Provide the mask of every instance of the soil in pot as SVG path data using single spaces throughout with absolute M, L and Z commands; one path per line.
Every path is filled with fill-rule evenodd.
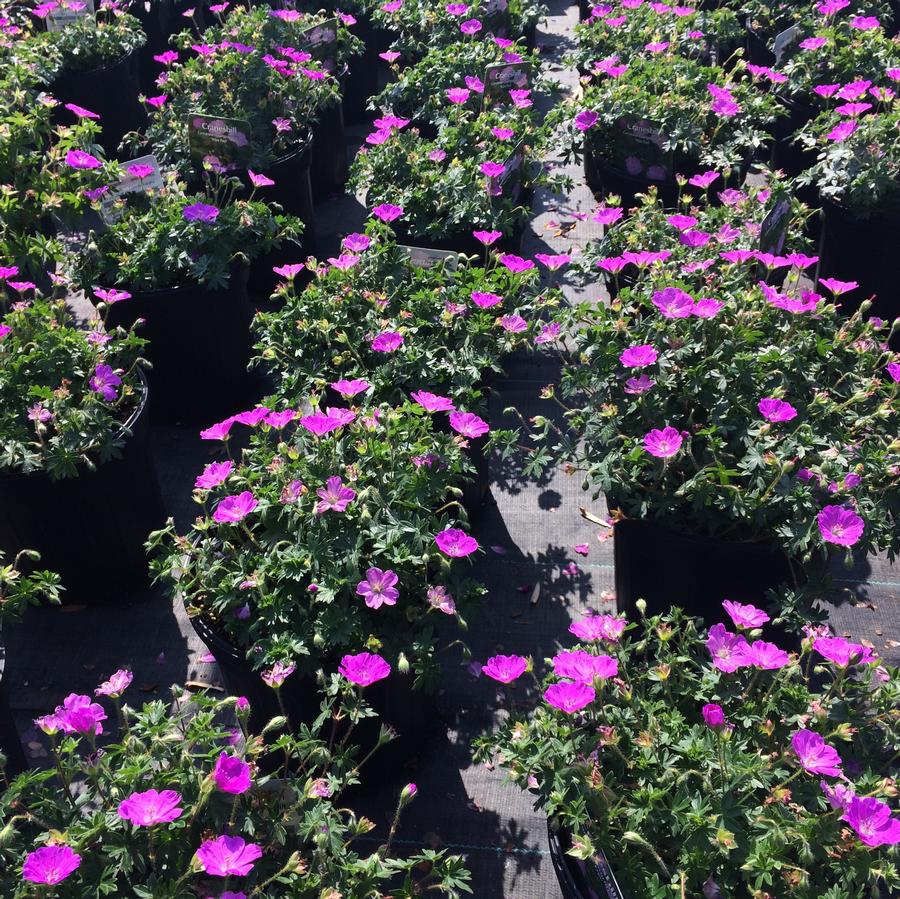
M 128 132 L 139 129 L 144 123 L 145 115 L 137 97 L 140 92 L 139 59 L 137 52 L 132 52 L 112 64 L 90 71 L 62 71 L 50 85 L 50 93 L 61 103 L 56 112 L 61 122 L 69 123 L 71 116 L 62 106 L 67 103 L 78 104 L 98 114 L 102 130 L 98 142 L 103 148 L 108 158 L 116 158 L 121 139 Z
M 702 618 L 707 624 L 728 620 L 721 605 L 724 599 L 764 606 L 766 591 L 795 580 L 788 558 L 771 542 L 741 542 L 702 537 L 674 530 L 649 519 L 623 519 L 614 525 L 615 588 L 619 610 L 633 615 L 637 599 L 646 600 L 648 615 L 667 612 L 673 605 L 682 607 L 688 614 Z
M 53 481 L 42 471 L 25 474 L 10 470 L 0 471 L 0 544 L 8 559 L 25 547 L 41 552 L 41 567 L 59 573 L 64 587 L 63 602 L 86 604 L 119 601 L 148 583 L 149 576 L 144 544 L 149 532 L 164 525 L 165 513 L 149 448 L 149 417 L 145 390 L 144 399 L 125 425 L 131 431 L 119 458 L 98 465 L 92 472 L 84 468 L 76 477 Z
M 247 371 L 251 349 L 250 325 L 252 310 L 247 291 L 247 269 L 242 267 L 233 272 L 227 287 L 220 290 L 207 289 L 194 281 L 150 291 L 133 291 L 132 298 L 110 305 L 107 315 L 107 327 L 131 327 L 139 318 L 144 320 L 137 332 L 150 342 L 145 354 L 153 366 L 150 376 L 151 412 L 154 420 L 169 422 L 207 423 L 240 410 L 251 402 L 254 391 L 253 379 Z

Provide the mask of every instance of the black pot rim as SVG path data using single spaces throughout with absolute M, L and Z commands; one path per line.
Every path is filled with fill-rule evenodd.
M 68 70 L 62 67 L 54 79 L 54 83 L 57 79 L 90 77 L 108 73 L 129 60 L 135 55 L 136 51 L 130 50 L 114 60 L 92 69 L 78 70 Z

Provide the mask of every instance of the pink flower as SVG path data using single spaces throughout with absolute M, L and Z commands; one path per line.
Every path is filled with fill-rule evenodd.
M 827 800 L 833 809 L 839 809 L 846 812 L 849 807 L 852 800 L 855 796 L 854 788 L 851 785 L 838 782 L 832 786 L 824 780 L 820 782 L 820 787 Z
M 761 627 L 770 620 L 770 615 L 750 604 L 743 604 L 726 599 L 722 604 L 724 609 L 731 618 L 735 626 L 739 629 L 751 629 Z
M 374 566 L 367 570 L 366 579 L 358 583 L 356 590 L 357 595 L 364 596 L 365 604 L 370 608 L 377 609 L 384 605 L 395 605 L 400 593 L 396 588 L 399 579 L 397 574 L 390 570 L 383 570 Z
M 214 521 L 221 523 L 238 523 L 245 519 L 257 506 L 258 502 L 250 491 L 244 491 L 239 494 L 228 496 L 222 499 L 218 504 L 213 514 Z
M 118 396 L 117 389 L 122 383 L 121 379 L 110 366 L 102 363 L 95 366 L 94 375 L 90 378 L 89 383 L 90 388 L 93 392 L 98 393 L 107 402 L 113 402 Z
M 733 95 L 728 89 L 719 87 L 713 84 L 707 84 L 708 91 L 713 95 L 713 100 L 710 105 L 710 110 L 719 117 L 726 118 L 732 117 L 738 114 L 742 109 L 735 99 Z
M 555 674 L 560 677 L 569 679 L 577 683 L 591 685 L 597 680 L 604 680 L 618 675 L 618 664 L 617 660 L 608 655 L 596 655 L 580 650 L 559 652 L 552 660 Z
M 639 377 L 633 377 L 629 378 L 625 381 L 625 385 L 623 389 L 626 394 L 633 395 L 639 395 L 644 393 L 651 389 L 657 382 L 650 378 L 646 373 L 642 373 Z
M 629 368 L 641 368 L 649 366 L 656 362 L 658 355 L 653 346 L 649 345 L 634 345 L 623 351 L 619 358 L 622 365 Z
M 900 382 L 900 362 L 891 362 L 886 365 L 886 368 L 888 374 L 894 382 Z
M 152 56 L 155 61 L 163 65 L 169 65 L 177 61 L 179 56 L 177 51 L 173 50 L 169 50 L 161 54 Z
M 796 755 L 802 768 L 809 773 L 839 777 L 841 773 L 841 759 L 836 750 L 826 744 L 824 738 L 816 732 L 807 729 L 803 729 L 794 734 L 791 741 L 792 748 Z
M 311 433 L 320 436 L 342 427 L 342 421 L 334 416 L 319 413 L 314 414 L 302 417 L 299 420 L 300 425 Z
M 601 206 L 594 212 L 592 217 L 593 221 L 605 226 L 613 224 L 621 219 L 624 214 L 624 210 L 620 207 L 615 206 L 611 207 Z
M 357 233 L 351 233 L 344 238 L 342 242 L 342 247 L 353 253 L 361 253 L 368 249 L 371 245 L 372 239 L 365 234 Z
M 396 351 L 404 342 L 404 336 L 398 332 L 386 331 L 375 336 L 371 341 L 370 346 L 373 351 L 386 353 Z
M 726 726 L 726 721 L 724 712 L 720 705 L 712 703 L 703 706 L 702 711 L 702 716 L 706 725 L 712 730 L 717 731 L 724 729 Z
M 107 717 L 102 705 L 92 702 L 90 696 L 72 693 L 65 698 L 62 706 L 57 706 L 54 713 L 64 732 L 71 734 L 76 733 L 85 736 L 100 736 L 103 732 L 102 723 Z
M 369 389 L 370 383 L 364 379 L 360 379 L 350 380 L 342 379 L 329 385 L 337 392 L 344 396 L 349 398 Z
M 504 141 L 508 140 L 514 136 L 515 132 L 513 129 L 495 126 L 491 128 L 492 135 L 499 140 Z
M 277 411 L 270 411 L 263 420 L 265 424 L 269 427 L 280 430 L 297 417 L 297 412 L 291 409 Z
M 422 390 L 410 394 L 411 398 L 420 406 L 428 412 L 451 412 L 455 411 L 455 406 L 451 399 Z
M 482 23 L 476 19 L 470 19 L 460 24 L 460 31 L 464 34 L 469 35 L 473 35 L 482 30 Z
M 487 178 L 496 178 L 503 174 L 505 167 L 502 163 L 493 162 L 485 162 L 480 165 L 480 170 Z
M 587 556 L 590 548 L 588 544 L 584 543 L 580 544 L 573 545 L 573 550 L 580 555 Z
M 691 316 L 694 308 L 694 299 L 688 294 L 676 287 L 668 287 L 662 290 L 654 292 L 652 299 L 653 304 L 662 314 L 666 318 L 686 318 Z
M 79 118 L 86 118 L 99 121 L 100 117 L 98 114 L 76 104 L 72 103 L 65 103 L 64 108 L 70 111 Z
M 162 823 L 168 823 L 175 820 L 183 814 L 183 809 L 178 806 L 182 799 L 179 793 L 173 790 L 166 790 L 159 792 L 153 788 L 144 792 L 135 792 L 121 802 L 118 807 L 118 814 L 121 819 L 128 821 L 137 827 L 147 827 Z
M 66 845 L 54 845 L 42 847 L 27 854 L 22 871 L 23 879 L 34 884 L 53 885 L 59 883 L 68 877 L 80 866 L 82 857 Z
M 343 655 L 339 668 L 339 673 L 347 679 L 358 686 L 365 687 L 385 678 L 391 673 L 391 667 L 380 655 L 363 652 L 355 655 Z
M 854 830 L 861 841 L 867 846 L 876 847 L 883 845 L 895 845 L 900 843 L 900 820 L 891 816 L 891 811 L 889 806 L 873 797 L 861 797 L 853 796 L 841 820 L 846 821 Z
M 200 432 L 201 439 L 208 440 L 223 440 L 227 439 L 231 428 L 234 423 L 234 417 L 230 417 L 220 422 L 219 422 Z
M 168 101 L 168 94 L 163 94 L 146 98 L 146 103 L 152 107 L 157 108 L 161 108 Z
M 426 598 L 430 606 L 446 614 L 450 615 L 455 614 L 456 610 L 455 600 L 444 585 L 436 585 L 428 588 Z
M 758 409 L 763 418 L 770 422 L 783 422 L 792 420 L 797 416 L 798 412 L 791 404 L 776 398 L 767 397 L 760 400 L 758 404 Z
M 589 616 L 579 621 L 574 622 L 569 626 L 569 631 L 582 640 L 589 642 L 601 640 L 611 643 L 617 643 L 620 639 L 626 625 L 626 621 L 618 617 L 606 615 Z
M 475 439 L 482 436 L 490 431 L 489 425 L 478 416 L 472 413 L 464 412 L 451 412 L 449 416 L 449 422 L 452 429 L 463 436 L 467 438 Z
M 237 414 L 233 418 L 234 423 L 242 424 L 251 427 L 255 427 L 266 418 L 270 411 L 267 407 L 260 406 L 250 410 Z
M 94 295 L 101 301 L 111 304 L 132 298 L 132 294 L 126 291 L 113 288 L 107 289 L 94 286 L 93 291 Z
M 91 154 L 81 150 L 69 150 L 66 155 L 65 160 L 66 164 L 71 167 L 76 169 L 85 170 L 95 169 L 101 167 L 103 163 Z
M 441 552 L 450 557 L 456 558 L 465 557 L 475 552 L 480 548 L 476 539 L 468 535 L 462 530 L 455 528 L 448 528 L 435 536 L 435 542 Z
M 868 664 L 878 661 L 871 649 L 861 644 L 852 642 L 844 638 L 819 636 L 813 641 L 813 648 L 821 655 L 841 668 L 845 668 L 853 664 Z
M 863 31 L 872 30 L 880 28 L 880 22 L 875 16 L 855 16 L 850 21 L 850 27 Z
M 470 295 L 473 303 L 480 308 L 485 309 L 490 308 L 503 302 L 503 297 L 488 292 L 474 291 Z
M 520 333 L 527 329 L 528 325 L 527 321 L 519 315 L 507 315 L 499 318 L 498 321 L 503 329 L 511 333 Z M 897 368 L 900 369 L 900 364 Z
M 851 509 L 843 506 L 830 505 L 823 508 L 817 517 L 820 534 L 825 542 L 847 547 L 852 546 L 858 542 L 864 532 L 864 521 L 858 514 Z
M 209 875 L 221 877 L 246 876 L 253 868 L 253 863 L 263 855 L 260 845 L 245 842 L 241 837 L 225 835 L 205 841 L 197 851 L 196 856 L 203 871 Z
M 698 248 L 706 245 L 711 240 L 712 236 L 708 233 L 697 230 L 685 230 L 679 236 L 679 242 L 684 246 L 691 248 Z
M 707 647 L 712 657 L 714 667 L 726 673 L 732 673 L 747 664 L 743 652 L 747 645 L 747 641 L 743 636 L 728 632 L 723 624 L 719 623 L 712 626 L 708 632 Z
M 125 669 L 119 669 L 111 675 L 109 679 L 98 686 L 95 690 L 95 695 L 100 696 L 107 696 L 113 698 L 118 698 L 124 693 L 133 681 L 133 674 L 129 671 Z
M 666 217 L 668 223 L 680 231 L 683 231 L 694 227 L 698 222 L 697 218 L 693 216 L 680 214 L 673 214 Z
M 559 335 L 561 331 L 561 326 L 559 322 L 552 322 L 542 326 L 540 332 L 533 342 L 537 345 L 541 345 L 553 342 Z
M 498 655 L 490 658 L 482 667 L 482 673 L 501 683 L 508 684 L 516 680 L 527 670 L 528 663 L 526 658 L 516 655 Z
M 276 183 L 272 179 L 262 174 L 255 173 L 251 170 L 248 169 L 248 177 L 254 187 L 263 187 L 272 186 Z
M 858 126 L 858 122 L 851 119 L 842 121 L 831 130 L 825 137 L 829 140 L 837 142 L 842 141 L 854 133 Z
M 847 282 L 832 278 L 820 278 L 819 283 L 829 289 L 833 295 L 837 296 L 855 289 L 859 286 L 858 282 L 852 281 Z
M 584 708 L 595 700 L 596 694 L 593 687 L 582 683 L 557 683 L 548 687 L 543 694 L 546 701 L 554 707 L 568 714 L 572 714 Z
M 206 203 L 198 202 L 184 207 L 182 211 L 182 215 L 185 220 L 193 222 L 210 223 L 214 222 L 217 218 L 220 211 L 217 207 Z
M 577 114 L 574 120 L 575 127 L 580 131 L 585 132 L 589 130 L 595 125 L 599 118 L 598 114 L 591 110 L 583 110 Z
M 823 37 L 813 37 L 802 40 L 799 44 L 799 48 L 806 50 L 817 50 L 827 44 L 827 38 Z
M 714 171 L 708 171 L 694 176 L 689 179 L 690 185 L 703 189 L 708 188 L 720 175 Z
M 534 255 L 538 262 L 539 262 L 551 271 L 556 271 L 566 265 L 571 261 L 571 257 L 567 254 L 549 254 L 539 253 Z
M 304 263 L 295 263 L 273 267 L 273 272 L 286 279 L 291 280 L 305 268 Z
M 724 302 L 708 297 L 697 299 L 694 304 L 691 314 L 695 317 L 703 319 L 710 319 L 716 316 L 725 306 Z
M 791 662 L 788 654 L 772 643 L 760 640 L 746 644 L 741 651 L 742 653 L 744 666 L 750 666 L 765 670 L 776 670 L 786 666 Z
M 402 207 L 387 203 L 383 203 L 373 209 L 372 214 L 384 222 L 391 222 L 400 217 L 403 213 Z
M 329 257 L 328 260 L 332 267 L 339 270 L 346 271 L 356 266 L 359 262 L 361 257 L 357 255 L 349 254 L 342 254 L 338 257 Z
M 356 493 L 353 489 L 344 486 L 339 476 L 333 476 L 328 479 L 324 488 L 318 488 L 316 492 L 320 499 L 315 508 L 316 514 L 322 514 L 327 511 L 344 512 L 351 501 L 356 498 Z
M 517 274 L 535 268 L 534 263 L 519 256 L 514 254 L 501 254 L 499 257 L 499 262 L 510 271 Z
M 396 61 L 401 56 L 400 52 L 396 51 L 387 51 L 378 54 L 382 59 L 390 64 Z
M 296 670 L 296 664 L 292 662 L 287 664 L 280 662 L 276 662 L 272 668 L 262 673 L 261 678 L 265 684 L 274 689 L 280 688 L 283 684 Z
M 249 790 L 252 784 L 249 765 L 240 759 L 223 752 L 219 756 L 216 761 L 213 772 L 213 780 L 218 790 L 234 795 L 240 795 Z
M 489 230 L 477 230 L 472 232 L 474 237 L 485 246 L 490 246 L 503 236 L 501 231 Z
M 467 102 L 471 92 L 466 88 L 455 87 L 447 89 L 446 94 L 451 103 L 462 105 Z
M 643 441 L 645 451 L 657 458 L 669 458 L 677 454 L 683 443 L 682 434 L 677 430 L 669 425 L 662 429 L 653 429 L 646 434 Z

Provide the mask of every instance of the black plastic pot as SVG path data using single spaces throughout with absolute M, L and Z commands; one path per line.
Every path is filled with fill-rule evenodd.
M 6 777 L 10 779 L 23 772 L 28 766 L 16 726 L 11 707 L 8 680 L 6 646 L 0 629 L 0 751 L 6 759 L 4 770 Z
M 816 114 L 817 110 L 810 104 L 784 97 L 777 97 L 779 103 L 787 109 L 788 114 L 775 120 L 772 130 L 774 139 L 773 148 L 773 159 L 774 167 L 783 171 L 790 177 L 795 177 L 815 163 L 816 154 L 804 149 L 792 141 L 794 137 Z
M 313 200 L 321 201 L 336 193 L 342 192 L 348 176 L 348 156 L 342 103 L 339 99 L 335 104 L 328 105 L 319 110 L 319 117 L 313 128 L 313 141 L 310 174 Z
M 60 103 L 58 114 L 60 121 L 71 123 L 72 114 L 64 110 L 62 104 L 71 103 L 80 105 L 98 114 L 102 131 L 98 141 L 109 158 L 116 157 L 119 144 L 126 133 L 138 129 L 144 124 L 145 116 L 138 99 L 140 88 L 138 53 L 132 52 L 110 65 L 87 71 L 62 71 L 50 86 L 50 92 Z
M 344 82 L 342 98 L 344 121 L 346 125 L 356 125 L 371 122 L 374 113 L 368 109 L 367 100 L 378 91 L 379 77 L 378 39 L 370 16 L 361 10 L 354 12 L 357 22 L 352 31 L 363 41 L 364 47 L 362 54 L 351 59 L 347 76 Z
M 377 713 L 379 717 L 362 720 L 354 729 L 350 741 L 361 748 L 360 759 L 376 744 L 382 722 L 397 730 L 398 737 L 378 751 L 365 769 L 371 777 L 375 771 L 392 777 L 398 768 L 413 759 L 420 751 L 436 718 L 433 698 L 412 689 L 412 675 L 400 675 L 395 669 L 389 677 L 365 688 L 364 697 Z M 215 657 L 229 695 L 245 696 L 251 704 L 250 731 L 257 734 L 272 717 L 282 714 L 275 691 L 263 683 L 259 671 L 254 670 L 243 652 L 218 635 L 201 616 L 191 618 L 192 625 L 200 638 Z M 280 690 L 284 710 L 293 729 L 311 723 L 320 712 L 321 698 L 314 677 L 294 674 L 285 681 Z M 338 671 L 339 659 L 322 660 L 325 672 Z
M 240 410 L 251 398 L 253 381 L 247 370 L 251 348 L 250 325 L 252 310 L 247 291 L 247 269 L 242 266 L 232 273 L 228 287 L 222 290 L 210 290 L 194 282 L 144 292 L 134 291 L 131 298 L 111 305 L 108 310 L 107 327 L 131 327 L 139 319 L 145 320 L 137 332 L 150 342 L 145 354 L 153 366 L 150 376 L 151 413 L 155 420 L 170 422 L 207 423 Z
M 565 853 L 572 845 L 570 835 L 562 830 L 555 829 L 548 819 L 548 839 L 551 861 L 564 899 L 633 899 L 624 895 L 604 860 L 600 857 L 589 863 L 573 858 Z M 591 864 L 591 879 L 597 886 L 596 891 L 588 881 L 588 864 Z
M 119 458 L 98 465 L 94 471 L 82 470 L 76 477 L 53 481 L 43 472 L 0 471 L 0 544 L 8 559 L 26 547 L 41 553 L 41 567 L 58 573 L 66 590 L 62 598 L 67 602 L 93 604 L 119 600 L 149 582 L 144 543 L 150 531 L 161 527 L 166 517 L 149 448 L 149 420 L 146 390 L 141 404 L 124 426 L 131 431 Z
M 858 288 L 841 296 L 841 305 L 848 312 L 855 310 L 864 299 L 875 297 L 870 313 L 890 321 L 900 315 L 900 281 L 897 276 L 897 252 L 900 229 L 900 205 L 880 211 L 868 218 L 858 218 L 845 207 L 822 198 L 821 202 L 824 233 L 819 275 L 860 283 Z
M 752 64 L 771 67 L 775 64 L 775 55 L 769 44 L 766 35 L 752 28 L 749 19 L 745 24 L 746 45 L 748 61 Z
M 139 51 L 139 73 L 141 88 L 144 94 L 150 96 L 156 93 L 155 80 L 165 68 L 152 58 L 169 49 L 169 38 L 177 22 L 179 30 L 187 24 L 176 10 L 173 0 L 139 0 L 130 7 L 131 13 L 139 20 L 146 36 L 146 42 Z
M 766 591 L 795 581 L 788 559 L 772 542 L 740 542 L 702 537 L 672 530 L 652 520 L 626 519 L 615 523 L 614 536 L 615 587 L 619 610 L 631 614 L 638 599 L 646 600 L 648 615 L 665 613 L 674 605 L 710 624 L 726 619 L 721 603 L 725 599 L 763 605 Z
M 584 170 L 586 182 L 594 194 L 598 197 L 613 194 L 620 196 L 624 205 L 629 206 L 634 205 L 636 194 L 645 193 L 651 185 L 656 187 L 658 196 L 667 207 L 677 205 L 678 186 L 674 179 L 656 181 L 637 176 L 632 176 L 611 165 L 605 160 L 595 155 L 587 141 L 584 148 Z
M 453 252 L 484 257 L 485 247 L 473 236 L 472 231 L 454 232 L 438 238 L 427 235 L 413 235 L 398 222 L 395 226 L 397 237 L 397 242 L 405 245 Z M 501 237 L 491 248 L 497 252 L 519 254 L 526 220 L 518 221 L 512 232 Z M 530 208 L 530 190 L 525 189 L 519 204 Z

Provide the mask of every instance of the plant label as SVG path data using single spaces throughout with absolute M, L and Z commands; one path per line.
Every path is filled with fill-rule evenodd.
M 596 895 L 597 899 L 624 899 L 624 896 L 618 884 L 606 857 L 602 850 L 598 850 L 588 863 L 581 862 L 585 876 L 592 891 L 598 891 Z
M 302 39 L 301 46 L 328 71 L 333 72 L 336 68 L 335 56 L 337 47 L 338 27 L 338 18 L 331 18 L 302 30 Z
M 512 200 L 513 203 L 517 203 L 522 190 L 523 170 L 525 158 L 525 145 L 523 140 L 504 162 L 504 170 L 500 175 L 487 178 L 487 189 L 491 197 L 502 197 Z
M 119 163 L 121 172 L 118 182 L 110 187 L 101 200 L 100 217 L 108 225 L 113 224 L 121 217 L 122 211 L 117 201 L 126 194 L 137 193 L 146 193 L 164 188 L 164 183 L 157 159 L 152 154 Z
M 795 25 L 776 34 L 772 49 L 775 59 L 775 64 L 779 66 L 786 51 L 792 44 L 796 42 L 800 35 L 800 25 Z
M 95 13 L 94 0 L 63 0 L 49 11 L 45 19 L 47 32 L 57 32 L 78 20 L 87 17 L 93 17 Z
M 509 30 L 509 5 L 508 0 L 486 0 L 481 18 L 486 29 L 498 37 L 502 38 L 508 36 Z
M 784 190 L 775 193 L 773 207 L 761 223 L 759 241 L 759 248 L 762 253 L 778 254 L 782 251 L 785 241 L 787 229 L 790 221 L 791 203 L 791 196 Z
M 668 140 L 658 124 L 643 118 L 622 115 L 617 121 L 615 127 L 599 132 L 594 140 L 595 153 L 613 169 L 633 177 L 641 177 L 653 182 L 663 182 L 673 179 L 673 153 L 665 148 Z
M 512 101 L 508 91 L 513 90 L 529 89 L 531 79 L 531 65 L 527 61 L 517 63 L 499 63 L 488 65 L 485 70 L 484 79 L 483 109 L 487 109 L 508 104 Z
M 457 252 L 403 245 L 398 245 L 398 249 L 404 252 L 408 255 L 411 265 L 415 268 L 431 269 L 437 265 L 443 266 L 447 271 L 454 272 L 458 266 L 458 256 Z
M 208 167 L 219 174 L 246 168 L 250 157 L 251 133 L 250 124 L 244 120 L 232 119 L 196 113 L 188 114 L 188 135 L 190 155 L 195 167 L 201 171 Z

